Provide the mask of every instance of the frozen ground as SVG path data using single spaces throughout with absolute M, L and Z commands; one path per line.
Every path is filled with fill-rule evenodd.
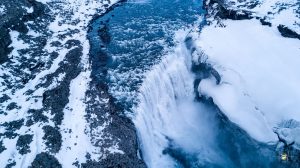
M 154 70 L 144 74 L 149 77 L 143 81 L 128 75 L 129 70 L 139 66 L 133 75 L 144 75 L 140 67 L 154 64 L 152 57 L 160 52 L 149 53 L 146 58 L 143 51 L 140 57 L 129 57 L 125 55 L 119 60 L 121 71 L 119 78 L 112 78 L 120 91 L 126 93 L 131 86 L 140 101 L 135 111 L 139 112 L 134 121 L 139 130 L 142 151 L 148 164 L 155 167 L 161 163 L 170 166 L 176 166 L 178 156 L 171 156 L 178 151 L 176 144 L 184 151 L 192 154 L 180 153 L 179 159 L 186 159 L 194 165 L 195 156 L 203 159 L 203 163 L 223 163 L 222 159 L 216 158 L 214 152 L 215 144 L 230 140 L 234 145 L 229 147 L 219 144 L 228 153 L 246 151 L 251 147 L 261 149 L 259 145 L 237 128 L 225 122 L 226 126 L 235 128 L 225 131 L 217 138 L 204 128 L 194 127 L 199 121 L 206 122 L 195 109 L 205 108 L 194 104 L 193 80 L 190 71 L 191 61 L 182 56 L 191 54 L 185 48 L 184 38 L 191 35 L 197 49 L 198 55 L 194 55 L 193 64 L 203 63 L 212 67 L 210 78 L 202 77 L 198 89 L 200 97 L 210 98 L 229 119 L 243 129 L 252 137 L 261 142 L 272 144 L 279 142 L 278 149 L 293 145 L 296 149 L 300 149 L 300 119 L 299 110 L 300 93 L 298 87 L 300 83 L 299 73 L 300 54 L 299 1 L 295 0 L 254 0 L 230 1 L 212 0 L 205 3 L 208 5 L 207 24 L 201 32 L 194 31 L 190 34 L 186 31 L 167 58 L 161 60 L 160 64 L 147 69 Z M 116 76 L 108 68 L 106 54 L 100 52 L 92 56 L 88 32 L 93 32 L 108 43 L 96 47 L 103 49 L 110 47 L 110 51 L 120 53 L 114 45 L 109 44 L 110 34 L 100 26 L 110 21 L 89 25 L 95 14 L 104 14 L 117 0 L 70 0 L 60 1 L 54 0 L 16 1 L 11 5 L 11 0 L 1 0 L 0 5 L 0 123 L 0 167 L 29 167 L 90 167 L 145 167 L 144 163 L 138 155 L 137 142 L 134 125 L 128 118 L 120 116 L 120 107 L 115 104 L 113 96 L 120 98 L 119 94 L 111 95 L 111 87 L 105 83 L 106 75 Z M 147 17 L 149 13 L 145 7 L 160 16 L 161 14 L 144 1 L 138 1 L 144 8 L 137 8 L 137 12 L 131 15 L 147 22 L 139 12 L 144 12 Z M 112 14 L 110 24 L 128 25 L 122 23 L 125 14 L 130 19 L 127 8 L 119 8 L 120 16 Z M 184 26 L 189 21 L 185 17 L 187 7 L 183 6 L 175 20 L 166 25 L 176 26 L 180 15 Z M 140 24 L 146 35 L 141 35 L 154 44 L 148 30 L 147 24 Z M 159 36 L 156 41 L 161 44 L 165 29 L 159 28 L 154 34 Z M 230 158 L 233 162 L 242 160 L 246 162 L 253 158 L 243 154 L 240 160 Z M 125 48 L 124 52 L 128 52 L 128 45 L 123 47 L 125 35 L 119 37 L 120 46 Z M 175 14 L 162 10 L 167 21 Z M 197 139 L 210 139 L 213 144 L 205 145 L 206 141 L 197 141 Z M 133 29 L 140 21 L 131 20 Z M 143 50 L 145 46 L 144 41 L 137 41 Z M 133 46 L 132 50 L 136 51 L 136 44 L 126 41 Z M 161 20 L 150 17 L 149 22 Z M 189 106 L 186 115 L 182 115 L 181 111 L 185 111 Z M 120 27 L 119 33 L 124 35 L 124 30 Z M 174 5 L 167 3 L 173 12 Z M 131 29 L 126 29 L 127 33 L 132 33 Z M 238 144 L 249 140 L 248 144 Z M 158 10 L 165 9 L 158 5 Z M 138 94 L 136 88 L 141 87 Z M 159 50 L 165 49 L 158 45 Z M 236 143 L 237 138 L 243 139 Z
M 244 0 L 240 1 L 234 0 L 225 0 L 225 4 L 227 4 L 229 9 L 233 9 L 249 11 L 254 15 L 252 16 L 257 16 L 262 18 L 271 23 L 272 23 L 273 26 L 284 25 L 297 32 L 300 33 L 300 19 L 299 21 L 300 13 L 300 2 L 297 0 Z
M 267 143 L 281 141 L 287 145 L 294 144 L 294 147 L 299 148 L 299 128 L 300 114 L 299 110 L 300 94 L 298 86 L 300 85 L 300 79 L 298 74 L 300 62 L 300 40 L 296 37 L 300 30 L 299 1 L 295 0 L 284 1 L 276 0 L 267 0 L 263 1 L 227 1 L 223 2 L 223 6 L 230 10 L 235 11 L 237 15 L 245 13 L 251 17 L 249 19 L 234 17 L 234 19 L 219 18 L 215 10 L 217 10 L 215 3 L 210 9 L 208 16 L 209 26 L 205 26 L 200 34 L 194 32 L 194 37 L 198 52 L 202 53 L 200 62 L 209 64 L 220 74 L 221 78 L 220 83 L 216 82 L 216 78 L 212 76 L 201 81 L 198 88 L 201 95 L 207 97 L 211 97 L 216 105 L 228 116 L 230 120 L 237 124 L 255 139 Z M 279 27 L 288 27 L 294 34 L 293 38 L 285 36 L 282 32 Z
M 7 31 L 11 41 L 6 37 L 0 37 L 5 42 L 1 44 L 4 50 L 1 54 L 0 75 L 0 118 L 0 155 L 1 159 L 0 167 L 11 166 L 19 167 L 38 166 L 71 167 L 95 165 L 101 166 L 118 164 L 129 163 L 138 156 L 132 155 L 132 160 L 124 160 L 121 155 L 128 156 L 119 147 L 119 138 L 112 135 L 108 129 L 113 121 L 108 110 L 102 111 L 94 107 L 102 103 L 106 107 L 110 99 L 108 96 L 94 97 L 87 93 L 93 90 L 91 83 L 91 63 L 89 59 L 89 53 L 90 47 L 87 35 L 90 21 L 96 14 L 104 14 L 108 8 L 119 1 L 75 0 L 60 1 L 50 0 L 38 0 L 14 5 L 22 9 L 19 16 L 10 14 L 14 7 L 7 1 L 0 2 L 0 15 L 8 16 L 1 20 L 1 29 Z M 128 140 L 135 139 L 135 134 L 128 135 Z M 7 30 L 5 25 L 11 25 Z M 6 51 L 11 53 L 6 57 Z M 107 163 L 102 160 L 110 159 Z

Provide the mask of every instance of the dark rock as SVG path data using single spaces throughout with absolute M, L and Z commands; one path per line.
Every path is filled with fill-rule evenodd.
M 62 136 L 58 128 L 56 128 L 49 126 L 44 126 L 43 129 L 45 134 L 43 138 L 46 142 L 45 143 L 50 152 L 55 153 L 59 152 L 60 149 L 62 144 Z
M 252 13 L 248 11 L 244 10 L 238 10 L 228 9 L 224 3 L 224 1 L 222 0 L 210 0 L 208 4 L 209 5 L 206 5 L 208 0 L 204 0 L 203 3 L 203 9 L 208 10 L 214 6 L 214 4 L 217 4 L 217 11 L 215 16 L 216 16 L 222 19 L 240 20 L 251 19 L 253 18 Z M 257 3 L 254 3 L 250 6 L 247 7 L 253 7 L 257 5 Z
M 259 6 L 259 1 L 251 1 L 247 4 L 247 8 L 252 9 L 256 7 L 258 4 Z
M 286 26 L 282 25 L 280 25 L 277 27 L 279 31 L 283 37 L 292 38 L 296 38 L 300 40 L 300 35 L 294 31 L 290 29 Z
M 99 28 L 98 33 L 99 36 L 103 43 L 106 44 L 110 43 L 111 39 L 109 32 L 109 28 L 107 24 L 100 25 L 103 26 Z
M 36 156 L 34 160 L 29 168 L 62 168 L 62 167 L 58 160 L 53 156 L 47 153 L 43 152 L 37 155 Z
M 268 22 L 264 19 L 260 19 L 261 24 L 264 25 L 271 27 L 273 25 L 269 22 Z
M 80 41 L 76 40 L 71 39 L 73 40 L 68 40 L 65 44 L 66 48 L 69 49 L 76 46 L 80 46 L 81 42 L 80 44 Z
M 18 135 L 19 134 L 12 132 L 14 131 L 7 131 L 4 133 L 0 133 L 0 137 L 5 137 L 9 139 L 13 139 L 17 137 Z
M 3 0 L 0 4 L 4 3 L 7 8 L 7 15 L 0 19 L 0 64 L 4 63 L 4 62 L 8 61 L 8 55 L 12 50 L 14 48 L 9 47 L 12 41 L 11 41 L 9 33 L 9 29 L 19 31 L 17 32 L 24 33 L 24 34 L 28 32 L 28 28 L 27 27 L 24 23 L 28 21 L 32 21 L 43 14 L 44 14 L 45 6 L 41 3 L 34 0 L 25 1 L 17 1 L 13 3 L 17 3 L 14 5 L 6 5 L 11 3 L 11 1 L 5 0 Z M 32 6 L 34 10 L 33 13 L 28 14 L 25 9 L 22 8 L 22 6 L 28 7 Z
M 9 47 L 9 46 L 12 42 L 10 38 L 10 36 L 8 32 L 5 28 L 1 28 L 0 26 L 0 64 L 1 64 L 7 61 L 8 59 L 8 55 L 12 50 L 14 48 Z
M 192 155 L 185 152 L 183 150 L 171 143 L 167 148 L 163 150 L 163 154 L 165 155 L 169 155 L 171 157 L 176 160 L 176 162 L 180 164 L 180 167 L 187 168 L 193 168 L 200 167 L 202 166 L 197 164 L 198 160 L 197 155 Z
M 68 99 L 69 91 L 69 86 L 66 84 L 68 83 L 64 83 L 51 90 L 49 90 L 43 93 L 43 101 L 44 107 L 51 109 L 51 114 L 55 115 L 54 116 L 53 121 L 54 121 L 56 125 L 60 125 L 63 119 L 63 114 L 64 116 L 63 110 L 69 101 Z
M 216 15 L 220 17 L 222 19 L 240 20 L 247 20 L 253 18 L 251 15 L 251 13 L 247 11 L 237 11 L 229 9 L 226 8 L 221 5 L 219 5 L 219 10 L 217 14 Z
M 16 24 L 11 26 L 11 29 L 17 31 L 21 33 L 24 33 L 25 34 L 29 31 L 27 27 L 24 23 L 25 22 L 20 22 Z
M 0 103 L 4 103 L 6 101 L 10 99 L 10 97 L 6 94 L 5 94 L 1 97 L 0 98 Z
M 120 167 L 124 168 L 137 167 L 137 168 L 142 167 L 146 167 L 144 162 L 138 158 L 137 153 L 138 149 L 138 145 L 135 128 L 132 122 L 129 118 L 120 116 L 119 110 L 121 111 L 115 104 L 113 100 L 108 93 L 108 88 L 103 82 L 101 86 L 97 81 L 97 90 L 93 90 L 86 93 L 92 96 L 92 97 L 100 95 L 102 98 L 106 97 L 110 97 L 110 102 L 106 104 L 102 108 L 102 105 L 97 104 L 93 101 L 94 102 L 88 102 L 89 107 L 87 113 L 87 119 L 90 124 L 91 129 L 95 129 L 100 124 L 104 122 L 101 114 L 108 112 L 112 117 L 112 124 L 108 125 L 104 131 L 109 133 L 109 134 L 113 135 L 114 139 L 118 139 L 119 141 L 118 145 L 120 150 L 124 151 L 124 154 L 108 154 L 106 159 L 98 161 L 93 160 L 89 159 L 89 155 L 87 155 L 87 163 L 82 163 L 81 167 Z M 110 146 L 112 142 L 110 138 L 103 142 L 105 143 L 95 145 L 101 150 L 106 146 Z M 88 117 L 92 114 L 96 114 L 98 116 L 98 120 L 92 120 Z M 95 85 L 95 79 L 93 83 Z M 92 136 L 97 136 L 96 134 Z
M 30 65 L 30 66 L 29 70 L 31 71 L 35 71 L 33 70 L 37 69 L 41 67 L 44 67 L 45 63 L 41 62 L 38 62 L 38 63 L 34 65 Z
M 28 117 L 29 119 L 26 124 L 26 126 L 29 120 L 36 122 L 46 122 L 44 123 L 48 122 L 48 117 L 43 114 L 43 110 L 39 110 L 32 109 L 28 110 L 28 114 L 32 115 Z
M 114 154 L 112 155 L 108 155 L 108 157 L 102 161 L 101 162 L 97 162 L 92 160 L 89 160 L 85 163 L 81 164 L 81 167 L 84 168 L 96 168 L 100 167 L 111 168 L 147 168 L 141 159 L 139 162 L 135 162 L 133 158 L 130 158 L 122 156 L 124 154 Z
M 32 141 L 33 137 L 33 135 L 27 134 L 25 135 L 23 135 L 19 136 L 19 139 L 17 141 L 16 147 L 19 152 L 19 153 L 23 155 L 31 152 L 30 147 L 31 146 L 29 146 Z
M 4 145 L 3 147 L 3 141 L 0 141 L 0 154 L 7 149 Z
M 73 34 L 79 33 L 79 30 L 77 29 L 70 29 L 69 31 L 63 34 L 59 34 L 58 36 L 60 40 L 63 40 L 68 37 L 72 37 Z
M 25 119 L 19 119 L 21 120 L 17 120 L 7 123 L 7 122 L 1 125 L 7 128 L 5 129 L 8 131 L 14 131 L 18 130 L 23 126 L 24 120 Z
M 28 0 L 28 2 L 32 5 L 33 9 L 33 12 L 31 13 L 29 13 L 25 15 L 24 16 L 22 19 L 24 22 L 31 21 L 39 17 L 44 14 L 45 8 L 44 4 L 35 0 Z
M 20 107 L 16 105 L 18 104 L 14 102 L 10 103 L 7 107 L 6 110 L 11 111 L 9 110 L 17 109 Z
M 208 76 L 212 76 L 216 79 L 216 83 L 217 85 L 220 84 L 221 80 L 221 76 L 220 75 L 210 64 L 206 63 L 199 63 L 198 65 L 194 64 L 192 66 L 192 72 L 196 74 L 197 75 L 197 79 L 202 79 L 210 77 Z
M 194 88 L 195 98 L 196 100 L 200 100 L 201 99 L 198 88 L 200 83 L 202 79 L 200 78 L 196 79 L 195 79 L 193 83 Z
M 31 118 L 27 120 L 25 125 L 28 127 L 32 126 L 34 123 L 33 118 L 32 120 Z
M 60 125 L 63 119 L 63 114 L 64 116 L 63 110 L 64 108 L 67 104 L 69 102 L 68 97 L 70 91 L 69 87 L 71 80 L 75 79 L 80 73 L 81 72 L 80 63 L 80 57 L 82 54 L 82 47 L 76 47 L 68 52 L 65 57 L 65 60 L 59 64 L 60 66 L 56 72 L 52 74 L 46 76 L 47 80 L 46 79 L 47 83 L 41 85 L 44 87 L 47 87 L 52 83 L 53 79 L 61 73 L 66 73 L 65 77 L 61 83 L 56 88 L 49 90 L 45 91 L 43 94 L 43 105 L 46 109 L 50 109 L 52 114 L 54 115 L 53 121 L 54 121 L 56 125 Z
M 131 120 L 123 115 L 122 114 L 124 107 L 118 104 L 117 103 L 115 98 L 109 94 L 109 87 L 107 77 L 107 71 L 110 65 L 111 58 L 104 49 L 111 41 L 111 35 L 109 31 L 108 19 L 105 19 L 102 23 L 100 20 L 100 28 L 99 25 L 92 26 L 94 21 L 105 14 L 94 17 L 90 23 L 89 32 L 93 34 L 88 36 L 91 44 L 90 53 L 90 60 L 92 68 L 91 76 L 92 80 L 89 87 L 91 89 L 87 91 L 86 95 L 90 100 L 86 102 L 88 106 L 86 117 L 87 122 L 90 123 L 90 129 L 93 130 L 104 123 L 108 120 L 112 121 L 103 131 L 104 135 L 101 141 L 91 130 L 91 141 L 96 141 L 95 146 L 106 155 L 106 158 L 101 160 L 92 160 L 87 154 L 87 162 L 81 164 L 81 167 L 118 167 L 122 168 L 141 167 L 146 167 L 145 163 L 139 158 L 137 153 L 138 149 L 138 142 L 135 127 Z M 107 153 L 104 149 L 114 144 L 115 140 L 117 142 L 120 150 L 124 152 L 124 154 L 115 154 Z M 110 102 L 103 104 L 92 100 L 99 99 L 108 99 Z M 122 3 L 115 3 L 118 5 L 114 5 L 106 10 L 108 12 Z M 113 137 L 105 139 L 106 134 Z M 96 119 L 91 118 L 92 115 L 97 115 Z M 94 36 L 96 36 L 98 42 L 95 43 Z M 106 114 L 108 114 L 110 118 L 105 118 Z M 99 140 L 103 143 L 98 143 Z
M 13 168 L 16 164 L 16 162 L 14 161 L 9 161 L 9 163 L 4 167 L 7 168 Z
M 80 166 L 79 161 L 77 161 L 72 164 L 73 165 L 78 168 L 80 168 Z
M 61 46 L 61 42 L 57 41 L 55 41 L 51 43 L 51 47 L 52 46 L 56 47 Z
M 24 121 L 24 119 L 19 119 L 21 120 L 17 120 L 10 122 L 6 122 L 1 125 L 2 126 L 4 126 L 6 130 L 6 132 L 2 133 L 0 133 L 0 137 L 4 136 L 5 137 L 11 139 L 15 138 L 18 134 L 14 132 L 20 129 L 23 125 Z

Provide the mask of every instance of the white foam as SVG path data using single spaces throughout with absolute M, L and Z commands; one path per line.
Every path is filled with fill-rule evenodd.
M 174 51 L 165 56 L 161 63 L 153 67 L 152 70 L 145 74 L 146 78 L 143 83 L 140 89 L 139 98 L 140 102 L 134 110 L 136 114 L 133 120 L 137 129 L 143 157 L 148 167 L 174 167 L 178 164 L 168 155 L 164 155 L 163 150 L 169 147 L 170 143 L 169 139 L 182 150 L 187 153 L 196 155 L 199 162 L 211 161 L 216 163 L 222 160 L 213 148 L 214 144 L 213 123 L 208 118 L 205 107 L 194 101 L 194 91 L 193 84 L 194 78 L 190 70 L 190 66 L 191 60 L 189 52 L 185 46 L 184 41 L 187 31 L 178 31 L 176 39 L 178 43 Z

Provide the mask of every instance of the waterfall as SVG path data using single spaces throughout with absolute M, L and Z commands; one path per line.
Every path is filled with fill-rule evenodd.
M 215 135 L 212 130 L 214 130 L 214 124 L 213 120 L 204 104 L 195 101 L 195 96 L 193 83 L 194 79 L 193 73 L 190 71 L 191 67 L 191 55 L 184 42 L 185 38 L 188 33 L 187 31 L 178 31 L 175 36 L 177 44 L 173 51 L 166 55 L 162 61 L 146 74 L 146 78 L 143 83 L 139 91 L 139 104 L 134 108 L 135 116 L 133 119 L 138 133 L 142 155 L 148 167 L 195 167 L 203 164 L 221 162 L 221 158 L 214 148 Z

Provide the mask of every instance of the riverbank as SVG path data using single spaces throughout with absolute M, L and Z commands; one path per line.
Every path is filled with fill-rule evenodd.
M 1 31 L 0 71 L 1 93 L 0 98 L 1 102 L 0 109 L 0 152 L 1 160 L 0 167 L 67 167 L 74 166 L 91 167 L 95 166 L 106 167 L 124 166 L 131 167 L 138 162 L 143 163 L 137 156 L 136 136 L 129 120 L 109 115 L 113 110 L 106 107 L 111 97 L 94 92 L 93 80 L 91 76 L 91 63 L 89 58 L 90 46 L 87 36 L 90 22 L 96 15 L 100 15 L 110 10 L 113 5 L 119 1 L 88 1 L 72 0 L 64 1 L 41 0 L 37 1 L 0 1 L 0 13 L 2 17 L 0 21 Z M 110 127 L 114 129 L 123 128 L 123 137 L 129 141 L 123 141 L 119 138 L 114 136 Z M 105 102 L 105 109 L 99 109 L 101 102 Z

